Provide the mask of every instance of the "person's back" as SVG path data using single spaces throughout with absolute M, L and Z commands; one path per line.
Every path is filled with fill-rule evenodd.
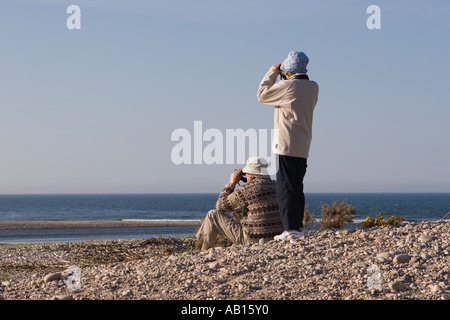
M 260 102 L 275 106 L 274 117 L 274 128 L 277 134 L 274 140 L 273 148 L 275 153 L 288 156 L 308 158 L 312 135 L 313 112 L 317 102 L 319 89 L 318 85 L 315 81 L 311 81 L 306 77 L 298 79 L 294 77 L 287 80 L 281 81 L 275 84 L 276 79 L 279 73 L 278 68 L 272 68 L 264 77 L 257 95 Z
M 280 214 L 276 199 L 276 182 L 270 179 L 270 176 L 264 175 L 253 177 L 252 181 L 242 186 L 234 192 L 231 200 L 226 197 L 219 197 L 217 209 L 228 210 L 235 208 L 247 208 L 247 214 L 241 221 L 246 237 L 246 242 L 253 243 L 257 242 L 262 238 L 267 240 L 272 239 L 276 235 L 283 231 L 283 228 Z

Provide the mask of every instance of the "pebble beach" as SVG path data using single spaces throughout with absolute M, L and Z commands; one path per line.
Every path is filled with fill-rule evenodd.
M 450 220 L 440 221 L 407 222 L 397 226 L 385 226 L 366 229 L 360 228 L 336 230 L 310 231 L 304 238 L 290 240 L 285 242 L 271 241 L 250 245 L 235 245 L 213 248 L 201 252 L 194 237 L 172 238 L 158 238 L 9 245 L 0 245 L 0 300 L 7 300 L 450 300 Z

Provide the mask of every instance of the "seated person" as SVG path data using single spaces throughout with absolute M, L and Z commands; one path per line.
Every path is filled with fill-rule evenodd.
M 236 170 L 231 174 L 229 183 L 225 185 L 218 199 L 215 210 L 210 210 L 203 221 L 196 235 L 197 239 L 202 243 L 202 250 L 206 250 L 213 246 L 219 232 L 234 244 L 247 244 L 259 242 L 260 239 L 271 240 L 277 235 L 284 231 L 279 210 L 276 200 L 276 182 L 271 179 L 267 172 L 267 163 L 263 158 L 253 157 L 247 160 L 245 168 Z M 246 215 L 238 222 L 228 214 L 242 210 L 246 211 Z M 241 179 L 243 172 L 246 176 L 248 182 L 235 190 L 235 186 Z

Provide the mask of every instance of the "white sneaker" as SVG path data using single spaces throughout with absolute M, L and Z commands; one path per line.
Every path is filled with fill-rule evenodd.
M 296 239 L 304 237 L 304 233 L 303 229 L 299 229 L 301 230 L 292 230 L 290 236 L 289 234 L 288 240 Z
M 289 236 L 289 231 L 287 231 L 285 230 L 284 232 L 279 235 L 274 236 L 274 238 L 275 240 L 286 241 L 288 236 Z
M 300 238 L 304 236 L 304 233 L 302 229 L 298 230 L 285 230 L 282 234 L 275 236 L 274 237 L 275 240 L 285 241 L 293 239 Z

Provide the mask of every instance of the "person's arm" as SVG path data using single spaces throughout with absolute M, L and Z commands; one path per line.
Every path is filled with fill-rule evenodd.
M 219 197 L 216 204 L 216 209 L 218 210 L 230 212 L 240 210 L 246 206 L 245 201 L 244 195 L 240 190 L 234 191 L 236 185 L 240 180 L 242 169 L 237 169 L 231 174 L 230 178 L 230 182 L 226 184 Z
M 276 83 L 277 78 L 280 72 L 280 64 L 274 64 L 269 70 L 263 78 L 261 82 L 257 93 L 257 97 L 260 102 L 269 105 L 276 106 L 280 106 L 286 91 L 286 84 L 282 81 Z

